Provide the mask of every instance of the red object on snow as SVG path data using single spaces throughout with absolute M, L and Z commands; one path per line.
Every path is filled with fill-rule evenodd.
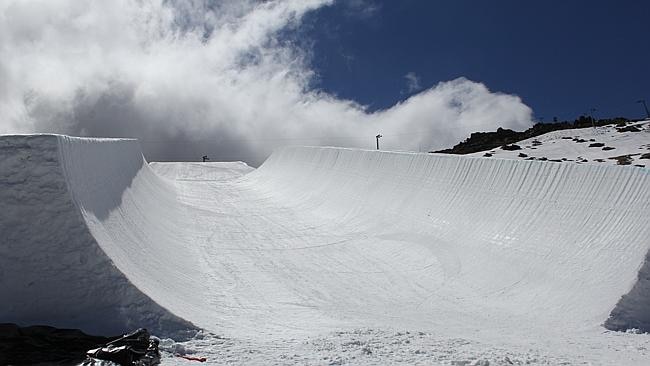
M 178 357 L 183 358 L 192 361 L 205 362 L 208 360 L 204 357 L 194 357 L 177 354 L 175 355 Z

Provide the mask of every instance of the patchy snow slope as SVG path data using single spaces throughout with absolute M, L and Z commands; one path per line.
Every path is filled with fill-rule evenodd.
M 470 154 L 467 156 L 485 156 L 490 155 L 494 158 L 500 158 L 530 160 L 545 160 L 570 163 L 604 165 L 632 165 L 640 167 L 650 167 L 650 120 L 627 124 L 628 129 L 634 127 L 639 130 L 635 132 L 628 131 L 620 132 L 621 127 L 611 125 L 587 128 L 560 130 L 515 143 L 522 149 L 509 151 L 501 148 Z
M 650 360 L 642 345 L 646 338 L 617 338 L 600 334 L 611 312 L 610 327 L 650 329 L 647 252 L 650 248 L 650 170 L 636 167 L 598 166 L 325 148 L 285 148 L 274 153 L 259 169 L 243 175 L 246 169 L 212 171 L 176 164 L 164 165 L 144 163 L 136 141 L 85 139 L 51 136 L 1 136 L 2 200 L 1 233 L 8 233 L 0 246 L 0 297 L 11 300 L 0 305 L 0 319 L 22 323 L 42 322 L 94 331 L 112 331 L 142 324 L 163 335 L 198 327 L 239 340 L 229 350 L 242 353 L 259 347 L 262 355 L 250 359 L 258 362 L 294 349 L 303 353 L 337 352 L 356 340 L 353 329 L 378 329 L 369 334 L 386 342 L 384 352 L 401 349 L 390 329 L 411 329 L 435 334 L 428 346 L 441 342 L 453 353 L 455 337 L 469 342 L 472 352 L 507 347 L 524 359 L 535 352 L 562 354 L 541 357 L 539 363 L 561 360 L 565 351 L 573 360 L 627 360 L 636 365 Z M 614 350 L 586 354 L 610 344 Z M 315 349 L 300 339 L 324 343 Z M 202 344 L 199 338 L 187 347 Z

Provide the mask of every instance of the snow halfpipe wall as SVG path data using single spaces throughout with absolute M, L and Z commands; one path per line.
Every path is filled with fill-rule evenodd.
M 395 326 L 429 330 L 439 326 L 508 328 L 513 327 L 590 329 L 604 325 L 611 329 L 650 329 L 650 170 L 641 168 L 569 165 L 547 162 L 470 158 L 457 156 L 300 147 L 279 149 L 254 172 L 242 164 L 209 166 L 174 164 L 147 164 L 135 140 L 85 139 L 54 135 L 0 136 L 0 321 L 73 327 L 96 333 L 118 332 L 135 327 L 147 327 L 159 334 L 177 335 L 198 328 L 234 335 L 292 335 L 355 326 Z

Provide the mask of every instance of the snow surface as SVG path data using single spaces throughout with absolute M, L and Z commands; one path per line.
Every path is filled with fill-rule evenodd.
M 276 151 L 259 169 L 252 171 L 242 163 L 214 164 L 146 163 L 134 140 L 86 139 L 54 135 L 0 136 L 0 234 L 0 298 L 0 320 L 25 324 L 41 323 L 96 332 L 113 332 L 144 325 L 159 335 L 187 342 L 163 341 L 169 353 L 205 354 L 213 363 L 344 364 L 424 363 L 429 364 L 649 364 L 648 335 L 609 332 L 605 328 L 650 330 L 650 266 L 646 258 L 650 248 L 650 170 L 646 168 L 478 158 L 433 154 L 398 153 L 331 148 L 290 147 Z M 172 357 L 164 359 L 169 364 L 190 362 Z
M 159 175 L 174 180 L 207 181 L 223 181 L 232 180 L 248 173 L 255 169 L 242 162 L 152 162 L 148 165 Z
M 468 156 L 483 156 L 487 153 L 496 158 L 540 160 L 554 160 L 565 163 L 605 165 L 619 165 L 619 157 L 629 155 L 629 165 L 640 167 L 650 167 L 650 120 L 626 124 L 638 128 L 640 132 L 619 132 L 620 127 L 613 125 L 600 126 L 593 128 L 587 128 L 560 130 L 515 143 L 523 149 L 510 151 L 497 148 L 467 155 Z

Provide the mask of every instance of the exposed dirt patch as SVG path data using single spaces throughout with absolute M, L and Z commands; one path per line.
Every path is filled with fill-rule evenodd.
M 627 126 L 623 128 L 617 128 L 617 131 L 622 133 L 625 132 L 639 132 L 642 130 L 637 127 L 632 125 L 633 126 Z
M 633 161 L 633 160 L 632 156 L 628 154 L 629 155 L 624 155 L 613 157 L 608 158 L 608 159 L 615 160 L 617 161 L 617 165 L 631 165 Z
M 510 144 L 512 145 L 505 145 L 501 146 L 501 149 L 508 151 L 522 150 L 520 146 L 515 144 Z

